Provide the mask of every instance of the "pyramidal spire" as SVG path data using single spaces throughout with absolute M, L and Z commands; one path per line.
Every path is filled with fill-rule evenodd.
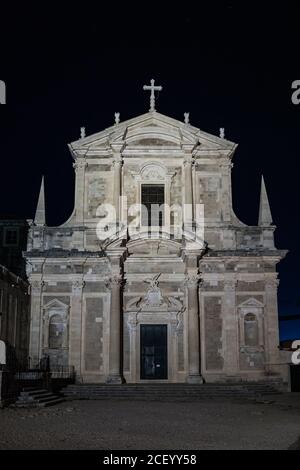
M 40 226 L 44 226 L 45 224 L 45 206 L 44 187 L 44 177 L 42 177 L 41 187 L 40 190 L 38 202 L 35 215 L 34 221 L 35 225 Z
M 271 225 L 272 223 L 272 216 L 269 203 L 264 180 L 263 176 L 262 175 L 261 186 L 260 202 L 259 215 L 259 220 L 258 222 L 259 226 L 267 225 Z

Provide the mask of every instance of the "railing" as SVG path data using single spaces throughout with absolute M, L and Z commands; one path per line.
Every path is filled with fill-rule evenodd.
M 44 376 L 44 371 L 40 371 L 38 370 L 36 371 L 20 371 L 15 373 L 15 379 L 18 380 L 42 380 Z
M 48 389 L 50 385 L 51 381 L 51 376 L 50 372 L 38 369 L 29 370 L 25 371 L 23 370 L 14 372 L 14 379 L 16 383 L 19 390 L 21 390 L 26 387 L 40 387 Z
M 75 371 L 74 366 L 57 366 L 55 367 L 51 367 L 50 371 L 51 377 L 51 379 L 74 379 L 75 377 Z
M 53 366 L 50 370 L 34 369 L 24 370 L 20 370 L 16 371 L 13 375 L 17 388 L 19 391 L 25 388 L 30 387 L 36 387 L 45 388 L 57 392 L 63 387 L 71 383 L 75 383 L 75 370 L 74 366 Z

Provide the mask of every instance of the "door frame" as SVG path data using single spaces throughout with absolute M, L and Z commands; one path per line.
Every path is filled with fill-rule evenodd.
M 168 356 L 168 324 L 166 323 L 142 323 L 139 325 L 140 335 L 140 380 L 145 380 L 154 381 L 156 382 L 162 380 L 168 380 L 169 365 Z M 142 336 L 141 332 L 143 327 L 146 329 L 148 327 L 163 327 L 161 331 L 164 331 L 164 335 L 166 343 L 165 346 L 165 360 L 166 362 L 165 367 L 166 377 L 164 378 L 143 378 L 141 377 L 142 373 Z
M 178 327 L 177 311 L 155 311 L 140 312 L 130 311 L 124 312 L 123 320 L 126 325 L 129 344 L 129 368 L 123 371 L 124 377 L 127 383 L 153 383 L 153 379 L 140 379 L 140 359 L 141 355 L 140 346 L 140 324 L 148 325 L 163 324 L 167 325 L 167 339 L 168 379 L 156 379 L 155 383 L 169 383 L 185 382 L 187 373 L 186 365 L 185 363 L 184 370 L 178 371 L 178 348 L 177 325 Z M 187 346 L 186 339 L 184 339 L 184 361 L 186 363 Z M 187 335 L 184 327 L 184 338 Z

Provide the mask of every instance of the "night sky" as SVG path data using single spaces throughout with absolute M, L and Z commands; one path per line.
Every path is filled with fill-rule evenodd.
M 261 174 L 264 175 L 276 231 L 276 246 L 290 251 L 278 267 L 281 281 L 279 291 L 280 316 L 300 314 L 299 266 L 300 260 L 299 233 L 299 213 L 300 105 L 296 106 L 291 101 L 291 83 L 300 78 L 300 14 L 295 2 L 284 2 L 284 7 L 271 4 L 266 10 L 254 6 L 254 2 L 209 2 L 170 4 L 169 13 L 158 3 L 138 3 L 135 9 L 132 4 L 121 7 L 114 3 L 111 8 L 101 6 L 97 9 L 86 2 L 77 5 L 73 3 L 65 10 L 60 7 L 47 8 L 44 3 L 34 7 L 28 2 L 12 11 L 1 11 L 1 32 L 0 79 L 7 83 L 7 104 L 0 107 L 0 151 L 1 159 L 0 214 L 15 214 L 19 217 L 33 218 L 42 175 L 45 174 L 47 225 L 62 224 L 73 210 L 74 174 L 67 144 L 80 136 L 80 126 L 85 126 L 88 135 L 102 130 L 114 123 L 114 112 L 120 111 L 122 121 L 147 112 L 149 108 L 149 95 L 141 88 L 153 78 L 163 87 L 156 103 L 159 112 L 181 120 L 184 112 L 190 112 L 190 122 L 204 131 L 218 135 L 220 127 L 225 127 L 226 138 L 239 144 L 234 160 L 232 175 L 234 208 L 237 215 L 244 223 L 257 225 Z M 285 322 L 281 337 L 300 335 L 300 322 Z

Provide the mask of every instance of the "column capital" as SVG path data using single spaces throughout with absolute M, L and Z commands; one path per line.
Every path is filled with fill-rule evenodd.
M 195 158 L 191 155 L 185 155 L 184 157 L 183 164 L 184 168 L 190 168 L 194 165 L 195 161 Z
M 76 295 L 81 294 L 82 291 L 84 287 L 85 283 L 83 280 L 79 279 L 78 280 L 74 280 L 72 284 L 72 293 Z
M 81 159 L 76 159 L 76 160 L 73 164 L 73 168 L 74 168 L 76 173 L 81 170 L 82 172 L 88 165 L 88 164 L 84 158 L 79 158 Z
M 34 295 L 40 294 L 42 291 L 45 285 L 45 282 L 41 280 L 34 280 L 33 282 L 32 280 L 30 284 L 31 288 L 31 293 Z
M 199 284 L 201 281 L 201 275 L 199 274 L 186 274 L 184 280 L 184 286 L 188 287 L 189 288 L 197 288 Z
M 112 166 L 115 168 L 121 167 L 123 163 L 123 159 L 121 154 L 115 154 L 113 157 L 112 162 Z
M 234 291 L 236 289 L 237 281 L 238 280 L 234 279 L 226 280 L 225 278 L 224 283 L 224 290 L 227 291 Z
M 111 278 L 106 279 L 105 283 L 108 288 L 119 287 L 121 287 L 124 282 L 124 281 L 123 277 L 119 274 L 115 274 L 110 277 Z
M 267 278 L 265 281 L 265 288 L 269 290 L 276 290 L 278 288 L 280 280 L 276 278 Z

